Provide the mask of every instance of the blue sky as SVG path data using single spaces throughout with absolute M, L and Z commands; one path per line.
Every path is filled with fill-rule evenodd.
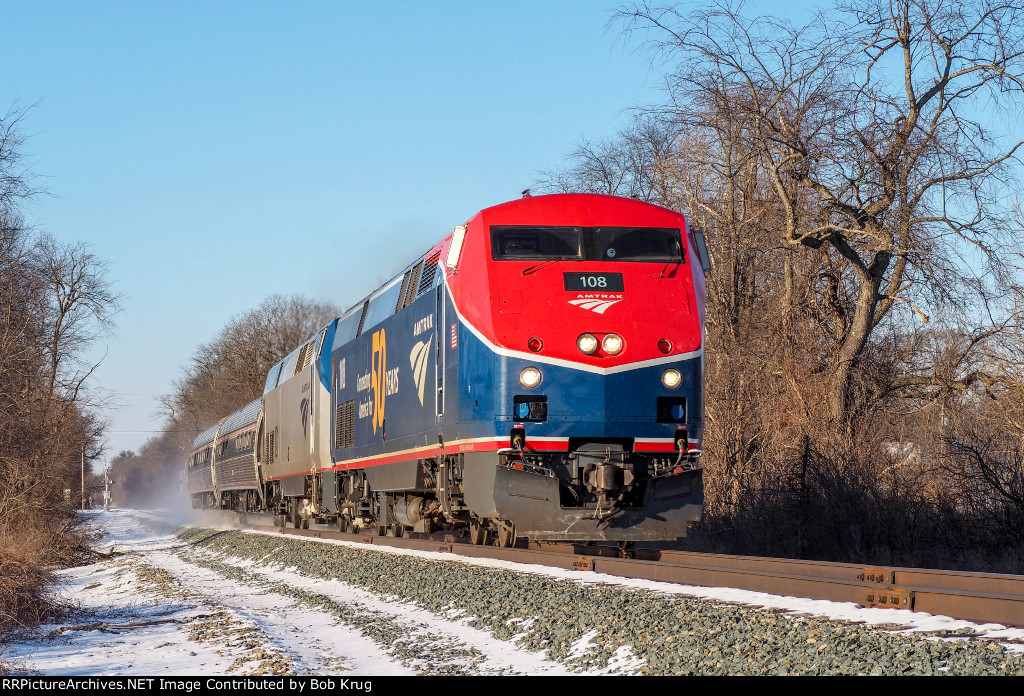
M 115 397 L 108 440 L 110 453 L 137 448 L 161 426 L 155 398 L 167 392 L 198 344 L 211 339 L 226 322 L 273 293 L 298 293 L 347 305 L 363 296 L 479 209 L 511 199 L 536 182 L 538 171 L 557 167 L 581 137 L 606 137 L 627 121 L 630 109 L 660 101 L 660 79 L 635 39 L 623 42 L 618 27 L 607 28 L 616 2 L 522 0 L 515 2 L 5 2 L 0 107 L 33 105 L 24 122 L 27 162 L 51 195 L 38 199 L 27 212 L 31 221 L 65 241 L 86 241 L 110 266 L 115 289 L 126 296 L 115 334 L 102 342 L 96 355 L 107 353 L 96 382 Z

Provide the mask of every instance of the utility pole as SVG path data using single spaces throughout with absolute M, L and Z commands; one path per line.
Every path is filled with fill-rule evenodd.
M 104 491 L 104 499 L 103 512 L 109 512 L 110 494 L 110 486 L 111 482 L 109 478 L 109 464 L 105 458 L 104 465 L 104 482 L 105 486 Z

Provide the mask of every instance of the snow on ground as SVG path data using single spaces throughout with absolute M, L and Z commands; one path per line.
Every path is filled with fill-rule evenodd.
M 853 603 L 811 599 L 730 588 L 705 587 L 620 577 L 599 573 L 562 569 L 490 559 L 455 557 L 446 553 L 399 549 L 376 545 L 372 548 L 378 552 L 413 555 L 438 561 L 461 562 L 468 564 L 526 572 L 572 581 L 699 597 L 725 604 L 736 604 L 782 610 L 797 615 L 805 615 L 873 626 L 900 627 L 903 632 L 952 633 L 959 630 L 974 637 L 1010 641 L 1006 646 L 1009 651 L 1024 652 L 1024 629 L 1010 628 L 1000 624 L 980 624 L 940 615 L 889 608 L 869 608 Z M 364 543 L 322 539 L 320 543 L 332 543 L 366 549 Z M 276 532 L 257 531 L 252 533 L 276 535 Z
M 116 552 L 111 557 L 94 564 L 62 571 L 62 599 L 81 608 L 64 626 L 45 627 L 53 639 L 16 645 L 3 656 L 21 669 L 46 675 L 90 675 L 287 674 L 416 675 L 416 657 L 402 653 L 408 666 L 350 622 L 342 622 L 334 614 L 306 606 L 292 596 L 268 589 L 276 586 L 325 595 L 344 605 L 352 616 L 392 627 L 395 643 L 425 641 L 431 651 L 459 654 L 474 652 L 466 660 L 477 674 L 571 674 L 565 666 L 460 622 L 440 617 L 413 606 L 384 601 L 380 596 L 336 582 L 315 581 L 288 571 L 259 569 L 250 563 L 235 562 L 235 567 L 264 582 L 262 588 L 227 576 L 196 561 L 166 523 L 160 532 L 152 515 L 126 510 L 112 510 L 108 513 L 89 512 L 90 522 L 103 530 L 104 536 L 95 546 L 100 553 Z
M 81 608 L 63 624 L 45 627 L 46 639 L 14 645 L 2 656 L 23 670 L 44 675 L 223 675 L 286 674 L 402 675 L 429 671 L 406 643 L 423 642 L 423 660 L 436 653 L 466 673 L 553 675 L 577 673 L 554 661 L 467 625 L 466 619 L 439 616 L 336 581 L 313 580 L 287 570 L 261 568 L 253 563 L 194 553 L 151 513 L 116 509 L 109 512 L 89 511 L 89 522 L 104 534 L 94 547 L 106 557 L 93 564 L 61 571 L 63 599 Z M 621 586 L 641 590 L 701 597 L 720 602 L 759 606 L 850 622 L 901 627 L 905 631 L 949 632 L 970 628 L 975 636 L 1015 642 L 1007 648 L 1024 652 L 1024 630 L 891 609 L 868 609 L 854 604 L 813 600 L 725 588 L 703 588 L 505 562 L 374 546 L 375 552 L 398 553 L 545 575 L 580 582 Z M 316 593 L 345 606 L 346 620 L 301 598 Z M 631 673 L 639 666 L 627 649 L 604 673 Z M 377 641 L 359 628 L 373 623 Z M 329 540 L 323 542 L 366 548 L 360 543 Z M 578 652 L 587 650 L 588 635 L 575 645 Z

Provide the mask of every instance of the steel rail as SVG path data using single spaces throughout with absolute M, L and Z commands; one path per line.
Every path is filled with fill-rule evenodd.
M 356 533 L 343 533 L 321 525 L 307 530 L 275 527 L 253 514 L 242 516 L 241 523 L 257 528 L 266 527 L 285 535 L 361 542 L 368 545 L 447 553 L 468 558 L 488 558 L 572 570 L 587 570 L 619 577 L 707 587 L 729 587 L 773 594 L 854 603 L 859 605 L 926 612 L 974 622 L 1024 627 L 1024 576 L 879 566 L 786 559 L 725 555 L 669 550 L 637 549 L 633 558 L 624 558 L 615 547 L 543 543 L 530 543 L 518 547 L 476 546 L 448 535 L 423 538 L 378 536 Z

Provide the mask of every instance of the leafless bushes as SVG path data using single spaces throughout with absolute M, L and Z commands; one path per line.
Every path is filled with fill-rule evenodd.
M 58 611 L 57 606 L 40 594 L 40 588 L 51 586 L 54 580 L 52 573 L 42 565 L 13 555 L 9 551 L 0 550 L 0 633 L 0 643 L 4 642 L 18 631 L 32 627 L 52 616 Z

